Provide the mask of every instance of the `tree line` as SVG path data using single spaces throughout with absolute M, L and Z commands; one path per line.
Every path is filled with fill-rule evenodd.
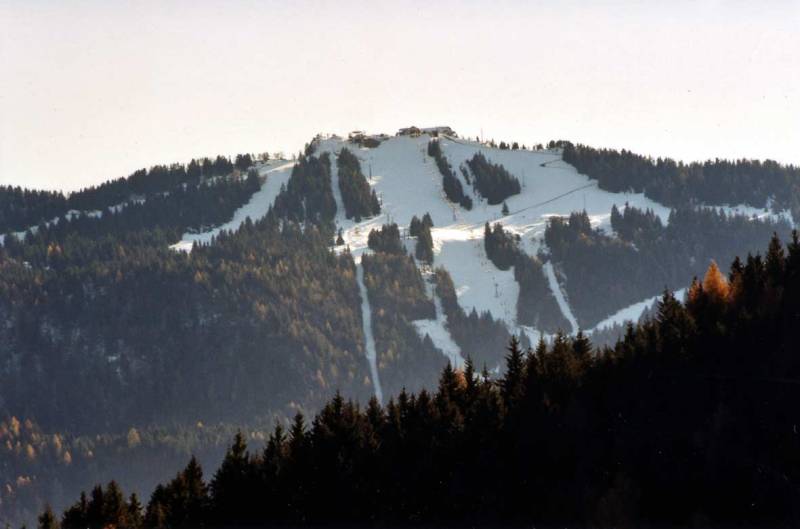
M 772 160 L 728 160 L 718 159 L 686 164 L 669 158 L 650 158 L 625 150 L 597 149 L 584 145 L 567 142 L 557 142 L 563 149 L 563 159 L 591 178 L 597 179 L 601 188 L 614 192 L 643 192 L 647 197 L 671 207 L 685 206 L 689 204 L 732 205 L 744 204 L 759 208 L 768 208 L 774 211 L 789 210 L 795 218 L 800 218 L 800 168 L 793 165 L 782 165 Z
M 171 191 L 181 185 L 197 185 L 212 178 L 229 175 L 235 171 L 244 175 L 254 162 L 251 154 L 238 154 L 233 161 L 226 157 L 193 159 L 187 164 L 156 165 L 148 169 L 139 169 L 126 177 L 110 180 L 99 185 L 88 187 L 67 195 L 60 192 L 24 189 L 18 186 L 0 186 L 0 233 L 22 231 L 63 216 L 71 210 L 82 211 L 102 211 L 109 207 L 128 202 L 135 196 L 143 197 Z

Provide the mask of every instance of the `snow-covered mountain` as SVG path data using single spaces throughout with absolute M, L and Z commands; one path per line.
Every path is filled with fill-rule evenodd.
M 450 135 L 421 133 L 379 137 L 378 146 L 366 147 L 334 135 L 318 135 L 312 143 L 313 157 L 329 153 L 332 166 L 332 189 L 337 208 L 335 222 L 346 244 L 335 247 L 337 252 L 350 251 L 358 266 L 363 255 L 370 252 L 368 238 L 369 232 L 391 222 L 398 225 L 409 249 L 413 251 L 407 228 L 413 217 L 429 214 L 433 222 L 434 268 L 442 267 L 449 272 L 455 286 L 458 303 L 465 312 L 489 313 L 495 320 L 502 321 L 512 334 L 523 335 L 533 342 L 547 333 L 541 329 L 518 322 L 516 305 L 521 290 L 513 269 L 500 270 L 488 259 L 484 245 L 484 225 L 500 223 L 506 231 L 519 237 L 519 249 L 542 260 L 542 272 L 568 327 L 564 331 L 576 334 L 580 326 L 565 287 L 570 280 L 558 262 L 551 259 L 544 237 L 548 221 L 554 217 L 568 217 L 572 212 L 585 211 L 593 228 L 613 237 L 610 219 L 612 206 L 650 210 L 665 226 L 669 221 L 671 209 L 639 193 L 614 193 L 600 189 L 597 181 L 579 172 L 563 160 L 561 148 L 532 150 L 499 148 Z M 258 169 L 266 181 L 249 203 L 236 212 L 230 222 L 212 231 L 185 235 L 173 248 L 189 252 L 194 242 L 208 243 L 222 230 L 234 230 L 248 217 L 254 220 L 265 215 L 290 177 L 293 162 L 271 161 Z M 355 153 L 370 186 L 381 200 L 381 214 L 357 221 L 345 216 L 335 162 L 343 147 Z M 490 205 L 468 182 L 467 162 L 480 152 L 493 164 L 500 164 L 521 183 L 521 192 L 506 199 L 507 214 L 502 204 Z M 436 318 L 415 321 L 414 325 L 421 336 L 427 335 L 438 349 L 457 365 L 463 362 L 462 353 L 452 337 L 435 291 L 429 284 L 428 293 L 436 308 Z M 438 141 L 444 155 L 475 206 L 468 210 L 448 200 L 443 190 L 442 175 L 427 150 L 430 141 Z M 632 303 L 620 304 L 591 330 L 602 329 L 637 317 L 658 298 L 653 296 L 665 285 L 654 285 L 652 295 Z M 727 213 L 744 213 L 755 218 L 777 216 L 766 209 L 724 206 Z M 366 348 L 375 374 L 375 347 L 371 329 L 365 328 Z M 417 262 L 425 278 L 432 278 L 431 267 Z M 370 311 L 361 280 L 365 320 Z
M 318 410 L 336 391 L 363 404 L 373 396 L 385 403 L 407 391 L 435 388 L 445 363 L 461 366 L 469 359 L 490 377 L 501 374 L 505 349 L 512 334 L 531 346 L 539 339 L 559 340 L 583 330 L 597 347 L 614 342 L 627 331 L 622 324 L 651 313 L 665 287 L 682 298 L 693 277 L 704 275 L 712 259 L 723 265 L 762 249 L 774 231 L 785 241 L 800 213 L 800 169 L 771 162 L 718 160 L 691 165 L 557 141 L 533 150 L 461 139 L 451 131 L 409 129 L 403 134 L 345 138 L 319 134 L 296 159 L 255 160 L 250 154 L 155 166 L 71 195 L 0 187 L 0 415 L 28 415 L 49 432 L 68 430 L 87 436 L 174 424 L 195 436 L 203 424 L 273 424 L 275 419 Z M 61 477 L 81 475 L 73 469 L 99 468 L 91 450 L 73 451 Z M 10 457 L 24 468 L 37 463 L 18 452 Z M 92 483 L 67 484 L 70 495 Z M 5 487 L 0 504 L 17 493 Z M 94 451 L 118 454 L 115 444 Z M 36 470 L 17 470 L 15 475 L 34 475 Z

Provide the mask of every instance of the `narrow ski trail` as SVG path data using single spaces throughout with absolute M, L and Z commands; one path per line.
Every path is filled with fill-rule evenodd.
M 370 367 L 371 375 L 376 397 L 381 404 L 384 401 L 377 366 L 377 356 L 371 318 L 371 307 L 369 301 L 366 287 L 364 281 L 364 274 L 363 265 L 357 264 L 357 281 L 362 302 L 361 305 L 362 312 L 363 332 L 365 340 L 365 351 Z
M 543 266 L 544 272 L 551 290 L 556 298 L 558 306 L 565 317 L 569 322 L 571 326 L 571 333 L 576 334 L 580 328 L 574 315 L 558 282 L 553 265 L 551 261 L 547 261 Z

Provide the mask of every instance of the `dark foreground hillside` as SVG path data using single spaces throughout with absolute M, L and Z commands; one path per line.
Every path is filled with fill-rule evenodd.
M 364 408 L 337 395 L 310 421 L 299 414 L 288 428 L 278 425 L 263 448 L 249 452 L 244 434 L 237 435 L 218 471 L 207 482 L 195 458 L 173 480 L 156 488 L 145 507 L 137 498 L 126 499 L 116 482 L 93 490 L 58 518 L 47 510 L 39 520 L 45 528 L 123 527 L 136 528 L 314 525 L 322 523 L 538 524 L 623 526 L 674 525 L 723 525 L 796 526 L 800 519 L 800 356 L 796 335 L 800 318 L 800 244 L 796 234 L 786 247 L 773 237 L 766 255 L 734 260 L 727 277 L 713 264 L 703 279 L 692 284 L 685 305 L 665 292 L 655 318 L 628 330 L 622 342 L 596 352 L 581 334 L 573 338 L 557 335 L 554 341 L 523 352 L 514 339 L 509 346 L 504 377 L 494 382 L 468 365 L 463 372 L 445 368 L 434 392 L 401 393 L 383 408 L 373 399 Z

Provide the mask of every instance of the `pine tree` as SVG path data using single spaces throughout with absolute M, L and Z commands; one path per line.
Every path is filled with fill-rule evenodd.
M 501 211 L 502 215 L 507 216 L 509 215 L 509 209 L 507 204 L 506 201 L 503 201 L 502 211 L 501 209 Z
M 127 512 L 126 516 L 127 520 L 127 529 L 140 529 L 144 526 L 143 508 L 136 493 L 131 493 L 127 506 Z
M 415 214 L 411 220 L 409 228 L 409 232 L 408 232 L 410 236 L 415 237 L 419 236 L 420 232 L 422 228 L 422 224 L 419 218 Z
M 430 229 L 425 225 L 421 225 L 415 250 L 415 255 L 417 259 L 428 264 L 432 264 L 434 259 L 432 235 Z
M 125 527 L 127 523 L 127 519 L 128 507 L 121 489 L 115 481 L 110 481 L 103 497 L 104 502 L 102 512 L 102 518 L 105 525 L 113 525 L 119 527 Z
M 513 409 L 523 395 L 523 371 L 524 367 L 523 356 L 523 352 L 516 336 L 512 335 L 507 351 L 506 360 L 506 371 L 503 378 L 500 383 L 501 389 L 501 395 L 506 409 Z
M 582 330 L 579 330 L 572 342 L 572 348 L 575 355 L 578 359 L 584 362 L 588 362 L 590 360 L 592 349 L 591 343 Z
M 152 529 L 163 529 L 167 527 L 167 494 L 166 489 L 163 485 L 159 484 L 154 490 L 152 494 L 146 510 L 144 521 L 147 528 Z
M 694 333 L 695 324 L 685 307 L 677 300 L 672 292 L 666 290 L 658 304 L 657 321 L 662 344 L 662 353 L 683 355 L 690 336 Z
M 382 432 L 385 426 L 386 420 L 385 414 L 377 398 L 374 395 L 369 399 L 366 411 L 366 417 L 372 431 L 376 436 Z
M 51 505 L 46 505 L 45 510 L 39 515 L 38 520 L 38 529 L 59 529 L 59 524 L 50 506 Z
M 465 387 L 464 393 L 467 406 L 470 406 L 474 401 L 477 396 L 478 384 L 474 364 L 470 356 L 465 361 L 464 371 Z
M 374 188 L 371 193 L 371 203 L 372 215 L 378 215 L 381 211 L 381 204 L 378 196 Z
M 87 522 L 89 526 L 96 527 L 102 527 L 105 523 L 105 517 L 104 515 L 106 511 L 103 487 L 97 484 L 92 490 L 90 499 L 87 510 Z
M 203 473 L 202 468 L 196 458 L 192 456 L 187 466 L 180 475 L 179 480 L 181 487 L 185 490 L 182 494 L 185 503 L 183 506 L 184 515 L 182 521 L 184 525 L 199 527 L 205 521 L 208 502 L 208 489 L 203 479 Z
M 238 431 L 236 435 L 210 485 L 211 495 L 214 505 L 217 519 L 240 521 L 246 516 L 247 508 L 245 492 L 250 476 L 250 460 L 245 439 L 241 431 Z
M 540 378 L 542 373 L 542 366 L 547 354 L 547 346 L 543 336 L 540 336 L 535 350 L 529 350 L 525 359 L 524 374 L 525 379 L 524 383 L 525 391 L 525 396 L 528 409 L 537 409 L 540 405 L 543 397 Z
M 294 417 L 289 436 L 289 451 L 292 458 L 296 460 L 305 456 L 304 455 L 306 442 L 306 433 L 305 420 L 302 413 L 298 412 Z
M 89 508 L 89 501 L 85 492 L 82 491 L 78 502 L 66 510 L 62 518 L 62 527 L 65 529 L 85 529 L 89 524 L 88 514 Z
M 765 265 L 770 284 L 775 287 L 784 283 L 784 277 L 786 262 L 783 246 L 778 238 L 777 234 L 773 234 L 769 244 L 765 260 Z

